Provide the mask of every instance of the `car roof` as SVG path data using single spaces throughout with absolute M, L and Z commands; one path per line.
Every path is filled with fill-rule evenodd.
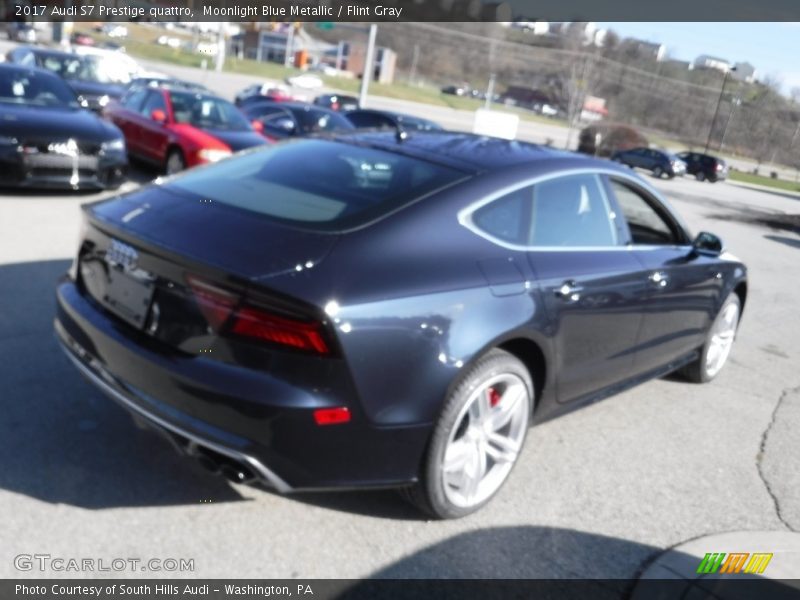
M 81 59 L 80 55 L 69 52 L 46 48 L 42 48 L 31 46 L 20 46 L 19 49 L 23 49 L 29 51 L 35 55 L 66 58 Z
M 613 163 L 522 141 L 510 140 L 459 132 L 433 131 L 408 132 L 404 139 L 399 140 L 396 132 L 388 131 L 362 131 L 356 133 L 338 134 L 335 138 L 346 143 L 370 146 L 436 163 L 445 163 L 461 170 L 475 172 L 498 171 L 517 166 L 535 163 L 550 159 L 560 159 L 576 166 L 603 168 L 612 168 Z
M 243 110 L 254 110 L 261 106 L 273 106 L 285 109 L 299 111 L 299 110 L 306 111 L 312 110 L 326 113 L 337 114 L 336 112 L 321 106 L 304 102 L 280 101 L 276 101 L 265 98 L 260 102 L 253 102 L 244 107 Z
M 53 72 L 46 69 L 31 65 L 25 65 L 17 63 L 4 62 L 0 62 L 0 72 L 5 71 L 11 71 L 33 73 L 39 76 L 49 77 L 61 80 L 61 78 Z

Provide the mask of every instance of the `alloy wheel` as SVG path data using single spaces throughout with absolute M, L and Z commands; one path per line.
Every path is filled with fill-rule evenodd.
M 444 454 L 441 472 L 444 491 L 447 498 L 454 505 L 465 508 L 480 504 L 496 492 L 509 474 L 520 452 L 527 428 L 531 402 L 527 386 L 521 378 L 511 373 L 504 373 L 490 378 L 475 389 L 462 409 L 450 434 Z
M 738 323 L 739 313 L 739 305 L 735 303 L 729 303 L 724 308 L 712 327 L 708 349 L 706 353 L 705 369 L 708 376 L 713 377 L 721 370 L 727 360 L 732 348 Z

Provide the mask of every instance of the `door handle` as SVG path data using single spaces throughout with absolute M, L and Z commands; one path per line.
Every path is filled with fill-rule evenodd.
M 567 280 L 562 283 L 562 285 L 554 290 L 555 296 L 567 302 L 577 302 L 580 298 L 580 292 L 583 292 L 583 287 L 579 286 L 574 280 Z
M 664 288 L 668 285 L 669 280 L 669 276 L 665 272 L 661 271 L 655 271 L 648 276 L 648 279 L 651 284 L 659 289 Z

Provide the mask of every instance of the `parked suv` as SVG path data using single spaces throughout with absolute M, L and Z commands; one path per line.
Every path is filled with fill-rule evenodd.
M 713 183 L 727 178 L 728 172 L 728 164 L 723 160 L 714 156 L 693 152 L 682 152 L 677 156 L 686 163 L 686 172 L 695 176 L 698 181 L 703 181 L 707 180 Z
M 612 155 L 611 159 L 633 168 L 641 168 L 650 170 L 655 177 L 659 178 L 665 175 L 670 178 L 686 173 L 686 163 L 675 155 L 664 151 L 641 147 L 616 153 Z

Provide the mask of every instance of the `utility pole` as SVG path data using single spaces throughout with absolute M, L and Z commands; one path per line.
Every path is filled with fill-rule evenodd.
M 377 32 L 377 25 L 373 23 L 369 27 L 369 34 L 364 66 L 359 96 L 359 103 L 362 108 L 366 106 L 369 85 L 374 69 L 374 58 L 375 44 Z
M 741 99 L 738 96 L 732 99 L 731 105 L 731 109 L 728 115 L 723 133 L 718 150 L 722 151 L 728 130 L 737 106 L 741 103 Z
M 492 101 L 494 95 L 495 81 L 495 74 L 491 72 L 488 84 L 486 93 L 486 97 L 485 108 L 490 110 Z
M 225 41 L 225 22 L 218 22 L 217 41 L 217 50 L 215 60 L 215 70 L 218 72 L 222 72 L 224 67 L 226 46 Z
M 724 72 L 723 79 L 720 92 L 710 126 L 704 153 L 708 153 L 715 123 L 716 122 L 721 102 L 724 94 L 725 88 L 729 73 L 736 70 L 736 66 L 734 66 Z
M 415 43 L 413 50 L 412 63 L 410 71 L 409 82 L 411 85 L 415 85 L 416 74 L 419 55 L 419 45 Z

